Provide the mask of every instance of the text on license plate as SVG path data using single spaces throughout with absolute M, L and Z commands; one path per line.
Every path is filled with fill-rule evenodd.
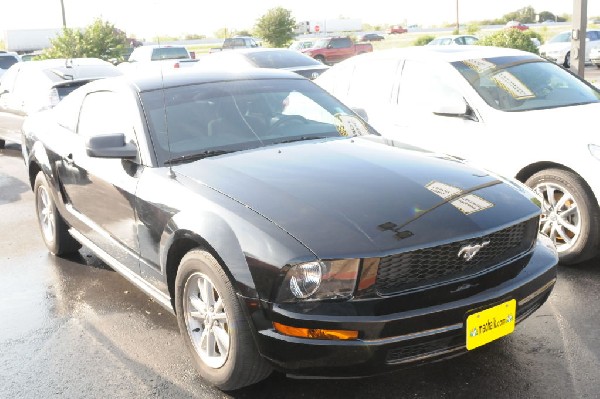
M 473 314 L 468 317 L 466 323 L 466 346 L 469 351 L 513 332 L 515 327 L 516 311 L 516 301 L 514 299 Z

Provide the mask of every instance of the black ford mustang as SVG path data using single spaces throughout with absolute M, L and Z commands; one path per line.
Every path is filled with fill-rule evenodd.
M 233 74 L 184 70 L 162 77 L 129 79 L 122 77 L 93 82 L 71 93 L 55 108 L 29 118 L 24 125 L 24 155 L 36 201 L 40 228 L 49 251 L 56 255 L 69 254 L 84 245 L 167 308 L 176 313 L 182 334 L 202 377 L 225 390 L 239 388 L 265 378 L 274 368 L 295 376 L 355 377 L 374 374 L 457 355 L 508 334 L 546 300 L 555 282 L 557 254 L 547 239 L 537 236 L 539 201 L 528 189 L 452 158 L 409 148 L 383 138 L 353 112 L 308 80 L 287 72 L 259 70 Z

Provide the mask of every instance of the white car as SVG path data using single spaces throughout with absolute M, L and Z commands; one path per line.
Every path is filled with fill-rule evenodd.
M 600 92 L 592 86 L 558 66 L 530 53 L 517 50 L 478 46 L 424 46 L 411 48 L 385 50 L 354 57 L 333 67 L 315 81 L 351 107 L 363 109 L 370 124 L 382 134 L 416 146 L 461 157 L 507 176 L 513 176 L 534 189 L 543 200 L 543 214 L 539 230 L 554 241 L 562 262 L 566 264 L 579 263 L 598 254 L 600 237 L 600 136 L 587 126 L 600 112 Z
M 0 51 L 0 78 L 4 73 L 4 72 L 14 64 L 23 60 L 21 58 L 17 53 L 13 52 Z
M 600 68 L 600 47 L 596 47 L 598 48 L 593 48 L 590 52 L 590 62 L 597 67 Z
M 475 44 L 479 40 L 477 37 L 470 35 L 451 35 L 447 36 L 443 36 L 437 37 L 428 43 L 427 45 L 471 45 Z
M 547 42 L 539 47 L 539 52 L 541 56 L 551 61 L 569 68 L 570 64 L 571 36 L 571 31 L 565 31 L 553 37 Z M 586 33 L 585 56 L 585 62 L 590 64 L 590 52 L 594 49 L 600 48 L 600 30 L 588 30 Z

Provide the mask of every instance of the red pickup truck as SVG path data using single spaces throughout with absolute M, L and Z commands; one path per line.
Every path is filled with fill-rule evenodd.
M 373 46 L 369 43 L 360 43 L 356 44 L 348 37 L 333 37 L 331 38 L 323 38 L 316 41 L 313 45 L 313 47 L 302 50 L 303 53 L 325 64 L 331 64 L 342 61 L 355 55 L 373 51 Z

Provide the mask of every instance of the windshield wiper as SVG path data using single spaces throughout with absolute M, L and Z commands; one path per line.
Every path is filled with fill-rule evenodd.
M 179 163 L 188 162 L 225 154 L 234 152 L 236 151 L 230 150 L 206 150 L 199 153 L 185 155 L 178 157 L 165 161 L 165 164 L 169 164 L 171 165 Z
M 300 137 L 294 138 L 286 140 L 276 142 L 273 144 L 279 144 L 296 142 L 301 141 L 312 140 L 319 139 L 323 139 L 327 137 L 323 136 L 302 136 Z

